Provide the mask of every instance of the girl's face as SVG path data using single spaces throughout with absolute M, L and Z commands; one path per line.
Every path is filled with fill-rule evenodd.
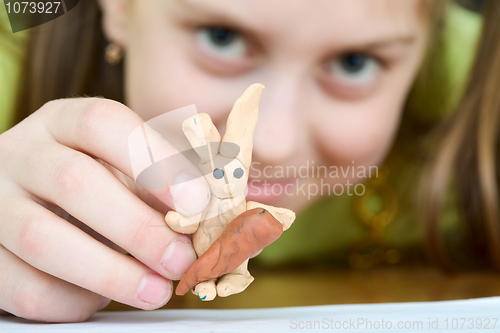
M 221 132 L 234 102 L 250 84 L 257 82 L 265 85 L 260 105 L 260 115 L 254 138 L 253 165 L 250 172 L 248 199 L 298 210 L 323 194 L 354 191 L 352 184 L 361 181 L 363 167 L 368 177 L 369 167 L 378 165 L 387 153 L 397 130 L 404 102 L 422 59 L 427 39 L 427 27 L 422 13 L 421 0 L 315 0 L 213 0 L 209 1 L 195 0 L 148 1 L 100 0 L 104 13 L 104 28 L 108 38 L 125 49 L 126 103 L 145 120 L 186 105 L 195 104 L 199 113 L 208 113 Z

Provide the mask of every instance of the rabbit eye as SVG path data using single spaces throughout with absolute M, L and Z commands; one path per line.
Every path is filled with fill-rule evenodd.
M 238 179 L 242 177 L 244 173 L 244 171 L 240 168 L 238 168 L 234 170 L 233 176 Z
M 224 177 L 224 171 L 221 169 L 217 168 L 213 171 L 213 175 L 215 179 L 222 179 L 220 178 Z

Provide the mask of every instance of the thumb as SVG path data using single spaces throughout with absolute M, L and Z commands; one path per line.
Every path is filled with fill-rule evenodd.
M 209 186 L 202 174 L 185 155 L 175 148 L 145 122 L 129 134 L 129 151 L 134 179 L 138 185 L 146 189 L 162 202 L 179 213 L 186 216 L 193 216 L 203 211 L 208 203 L 210 196 Z

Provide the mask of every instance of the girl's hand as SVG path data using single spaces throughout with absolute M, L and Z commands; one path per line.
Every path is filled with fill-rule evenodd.
M 172 295 L 172 280 L 181 278 L 196 259 L 189 237 L 171 231 L 164 222 L 164 213 L 150 207 L 180 207 L 195 214 L 203 210 L 209 194 L 201 176 L 200 182 L 190 182 L 172 197 L 169 190 L 156 191 L 150 197 L 157 201 L 154 205 L 148 205 L 121 182 L 95 158 L 102 160 L 128 177 L 133 178 L 128 147 L 128 135 L 143 123 L 139 116 L 122 104 L 108 100 L 93 98 L 53 100 L 10 130 L 0 135 L 0 308 L 17 316 L 33 320 L 60 322 L 83 321 L 113 300 L 146 310 L 155 309 L 165 304 Z M 202 176 L 188 160 L 167 166 L 166 171 L 172 178 L 184 174 Z M 111 248 L 92 237 L 81 229 L 87 229 L 128 252 L 133 258 Z M 59 216 L 62 209 L 82 223 L 82 228 L 77 227 Z M 174 149 L 159 136 L 149 143 L 167 151 Z

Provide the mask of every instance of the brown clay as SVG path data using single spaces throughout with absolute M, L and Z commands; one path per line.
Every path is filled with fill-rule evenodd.
M 180 281 L 176 289 L 176 295 L 183 295 L 200 282 L 207 281 L 216 278 L 233 271 L 252 255 L 256 253 L 276 240 L 280 237 L 283 231 L 283 225 L 266 210 L 262 208 L 256 208 L 244 212 L 226 226 L 225 230 L 220 236 L 201 257 L 197 260 Z

